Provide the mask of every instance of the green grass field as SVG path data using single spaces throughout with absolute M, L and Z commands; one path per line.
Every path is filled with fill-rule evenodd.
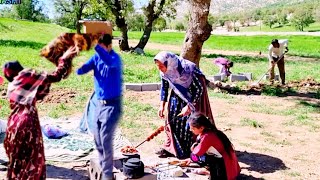
M 39 56 L 40 49 L 62 32 L 70 32 L 70 30 L 53 24 L 46 24 L 0 18 L 0 60 L 1 66 L 6 62 L 10 60 L 19 60 L 24 67 L 33 68 L 40 70 L 54 71 L 55 67 L 49 61 Z M 55 117 L 58 116 L 70 115 L 78 111 L 83 108 L 87 98 L 93 88 L 92 75 L 91 73 L 82 76 L 78 76 L 72 73 L 69 78 L 53 85 L 53 88 L 72 90 L 77 93 L 75 102 L 70 104 L 50 104 L 45 113 L 50 114 Z M 146 55 L 142 56 L 126 53 L 120 53 L 124 63 L 124 82 L 160 82 L 159 72 L 154 64 L 153 58 L 159 51 L 146 49 Z M 266 45 L 270 38 L 264 36 L 260 37 L 223 37 L 212 37 L 206 43 L 204 48 L 215 48 L 215 43 L 217 43 L 217 47 L 228 50 L 234 48 L 238 50 L 246 50 L 251 51 L 252 49 L 259 50 L 261 44 Z M 304 79 L 311 76 L 320 82 L 319 70 L 320 72 L 320 63 L 317 61 L 310 62 L 296 61 L 288 61 L 286 65 L 288 81 Z M 240 56 L 226 56 L 236 63 L 232 71 L 233 73 L 246 72 L 252 72 L 255 79 L 259 78 L 268 68 L 267 60 L 264 58 L 256 58 Z M 320 42 L 319 37 L 297 36 L 293 36 L 290 40 L 292 45 L 291 52 L 296 52 L 300 43 L 302 53 L 319 55 Z M 174 44 L 181 44 L 184 37 L 184 33 L 152 33 L 151 42 Z M 205 75 L 213 75 L 217 73 L 218 69 L 211 61 L 219 55 L 204 55 L 200 63 L 200 67 Z M 74 69 L 78 68 L 84 62 L 95 52 L 91 51 L 83 52 L 74 61 Z M 2 107 L 0 110 L 0 117 L 5 117 L 9 114 L 7 99 L 0 99 L 0 104 Z M 137 40 L 140 36 L 138 32 L 130 32 L 129 37 Z M 6 84 L 1 87 L 2 91 L 6 89 Z M 120 50 L 115 46 L 116 52 Z
M 277 27 L 269 28 L 269 27 L 262 24 L 260 29 L 260 25 L 247 27 L 240 27 L 240 32 L 254 32 L 258 31 L 271 32 L 293 32 L 297 31 L 294 26 L 286 25 L 281 27 Z M 304 30 L 306 32 L 313 32 L 320 31 L 320 23 L 313 23 L 308 26 L 310 27 L 305 27 Z
M 209 39 L 205 42 L 203 48 L 208 49 L 239 51 L 256 52 L 256 53 L 261 52 L 267 53 L 267 49 L 269 45 L 271 40 L 275 38 L 282 39 L 289 39 L 289 48 L 290 50 L 288 54 L 297 56 L 310 57 L 320 58 L 320 40 L 320 36 L 299 36 L 295 35 L 281 36 L 266 36 L 268 35 L 260 36 L 223 36 L 211 35 Z M 164 44 L 170 44 L 182 46 L 185 34 L 181 32 L 166 32 L 168 33 L 160 32 L 152 32 L 149 42 L 159 43 Z M 142 32 L 129 32 L 129 39 L 140 39 Z M 115 36 L 119 36 L 120 32 L 115 31 L 114 34 Z

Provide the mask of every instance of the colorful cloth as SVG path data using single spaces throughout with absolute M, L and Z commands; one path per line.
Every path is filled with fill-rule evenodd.
M 154 59 L 158 60 L 162 63 L 167 67 L 167 71 L 165 73 L 161 72 L 160 73 L 161 77 L 167 80 L 172 82 L 174 84 L 178 84 L 185 88 L 189 87 L 192 81 L 192 75 L 194 70 L 196 66 L 193 62 L 189 61 L 178 56 L 173 53 L 164 51 L 162 51 L 156 55 Z
M 4 142 L 5 150 L 9 160 L 7 178 L 12 179 L 41 180 L 46 178 L 46 171 L 43 141 L 37 110 L 35 106 L 37 100 L 43 99 L 48 94 L 51 83 L 54 82 L 60 81 L 67 70 L 64 64 L 65 60 L 59 60 L 59 64 L 55 72 L 49 75 L 45 72 L 37 73 L 35 70 L 27 69 L 20 71 L 19 74 L 14 77 L 12 82 L 9 83 L 8 88 L 8 95 L 11 111 L 7 124 L 6 135 Z M 10 65 L 4 67 L 4 72 L 11 72 L 7 70 L 14 67 Z M 13 76 L 10 73 L 8 75 Z
M 202 134 L 198 136 L 200 141 L 198 145 L 193 150 L 191 158 L 196 161 L 204 158 L 201 156 L 211 156 L 216 158 L 211 158 L 207 159 L 210 161 L 205 162 L 209 167 L 215 165 L 217 161 L 215 160 L 217 159 L 221 159 L 222 157 L 225 167 L 226 174 L 228 180 L 235 180 L 240 173 L 240 168 L 234 149 L 231 150 L 231 152 L 227 153 L 223 146 L 222 142 L 214 132 L 208 132 Z M 195 155 L 199 157 L 200 158 L 195 158 L 194 154 Z M 216 162 L 211 162 L 211 161 L 215 161 Z
M 188 117 L 190 116 L 176 117 L 187 104 L 191 107 L 193 112 L 201 112 L 211 119 L 212 124 L 214 124 L 214 120 L 212 114 L 206 87 L 206 81 L 205 77 L 199 69 L 195 65 L 195 64 L 185 59 L 179 57 L 169 52 L 160 52 L 154 59 L 160 61 L 167 66 L 167 72 L 161 74 L 162 80 L 161 97 L 161 101 L 167 101 L 169 92 L 169 87 L 173 90 L 170 94 L 168 102 L 168 117 L 167 122 L 170 126 L 166 126 L 167 139 L 164 145 L 164 149 L 179 158 L 185 158 L 190 156 L 190 148 L 194 141 L 194 139 L 187 122 Z
M 164 145 L 164 149 L 177 157 L 182 159 L 188 157 L 190 153 L 190 148 L 194 141 L 193 135 L 187 123 L 189 116 L 177 117 L 177 116 L 181 111 L 183 107 L 188 104 L 178 96 L 175 91 L 171 91 L 171 92 L 168 104 L 168 116 L 167 123 L 170 125 L 165 127 L 165 132 L 166 130 L 167 137 L 166 141 Z M 203 87 L 196 74 L 193 74 L 194 78 L 193 82 L 188 89 L 191 94 L 191 99 L 193 99 L 193 102 L 198 102 L 203 92 Z M 162 89 L 163 93 L 161 94 L 167 94 L 163 97 L 165 101 L 167 99 L 166 95 L 168 95 L 169 83 L 163 79 Z
M 228 68 L 227 69 L 227 65 L 231 62 L 228 59 L 220 57 L 219 57 L 214 60 L 214 64 L 215 64 L 220 67 L 219 74 L 223 74 L 227 76 L 229 76 L 231 74 Z
M 27 69 L 20 72 L 8 86 L 8 95 L 12 112 L 9 117 L 6 132 L 6 136 L 4 142 L 4 146 L 9 159 L 8 169 L 8 173 L 7 175 L 8 179 L 45 179 L 46 175 L 45 159 L 42 135 L 37 111 L 35 104 L 37 99 L 45 96 L 49 91 L 50 84 L 46 80 L 46 73 L 37 73 L 33 70 Z

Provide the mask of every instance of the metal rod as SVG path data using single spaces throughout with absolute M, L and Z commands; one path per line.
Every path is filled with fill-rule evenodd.
M 145 140 L 136 146 L 134 147 L 136 148 L 140 146 L 148 140 L 147 138 L 146 140 Z M 178 118 L 178 117 L 182 117 L 181 116 L 177 116 L 175 117 L 170 121 L 172 121 Z M 165 126 L 169 125 L 169 122 L 165 122 Z
M 136 146 L 134 147 L 137 148 L 141 145 L 147 141 L 147 139 L 145 140 Z

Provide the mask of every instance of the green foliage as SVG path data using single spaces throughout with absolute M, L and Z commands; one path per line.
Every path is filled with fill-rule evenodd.
M 13 7 L 4 7 L 6 8 L 2 8 L 0 12 L 0 17 L 7 18 L 14 18 L 15 16 L 15 14 L 13 10 Z
M 47 22 L 48 20 L 48 16 L 46 16 L 43 12 L 43 5 L 38 2 L 40 1 L 36 0 L 25 0 L 21 1 L 21 4 L 13 6 L 14 11 L 14 15 L 16 16 L 20 19 L 24 19 L 34 21 L 43 22 Z
M 127 20 L 128 25 L 128 29 L 132 31 L 140 31 L 144 30 L 146 21 L 145 18 L 146 17 L 142 14 L 134 13 L 130 15 Z
M 314 14 L 315 20 L 316 22 L 320 22 L 320 7 L 318 7 L 318 8 L 314 10 Z
M 166 28 L 167 24 L 166 25 L 166 20 L 163 18 L 161 17 L 157 19 L 154 23 L 154 28 L 152 28 L 156 31 L 160 31 L 160 32 Z
M 100 20 L 108 20 L 114 22 L 115 19 L 112 13 L 110 8 L 108 8 L 108 5 L 103 1 L 98 2 L 97 0 L 90 0 L 88 1 L 89 3 L 84 10 L 83 19 Z
M 71 1 L 65 0 L 54 0 L 54 3 L 55 9 L 59 14 L 58 18 L 56 19 L 56 23 L 63 26 L 67 27 L 71 27 L 73 24 L 74 28 L 72 29 L 76 29 L 79 34 L 81 29 L 81 25 L 79 22 L 83 16 L 84 14 L 84 10 L 89 4 L 90 3 L 86 0 L 75 0 Z
M 247 118 L 241 118 L 240 122 L 242 126 L 248 126 L 256 128 L 263 128 L 263 125 L 260 123 L 256 121 L 258 120 Z
M 181 31 L 186 30 L 187 27 L 181 22 L 177 22 L 179 23 L 176 23 L 175 28 L 176 30 Z
M 63 15 L 59 16 L 55 19 L 55 23 L 57 23 L 57 24 L 65 27 L 71 29 L 76 29 L 76 17 L 73 15 L 69 13 L 64 13 Z
M 304 31 L 304 28 L 309 26 L 310 24 L 315 22 L 313 16 L 312 12 L 311 12 L 307 9 L 298 9 L 294 14 L 291 20 L 290 21 L 294 27 L 301 31 Z
M 278 18 L 274 15 L 268 15 L 264 17 L 263 22 L 266 26 L 267 25 L 269 28 L 273 28 L 271 27 L 278 22 L 277 19 Z
M 208 18 L 208 23 L 213 26 L 214 26 L 218 23 L 219 17 L 217 16 L 215 16 L 209 13 Z

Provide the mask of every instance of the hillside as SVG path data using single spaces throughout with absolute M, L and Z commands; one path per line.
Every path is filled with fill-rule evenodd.
M 215 14 L 226 14 L 234 12 L 239 12 L 248 10 L 252 10 L 267 7 L 275 7 L 280 6 L 289 5 L 301 2 L 306 2 L 315 1 L 313 0 L 280 0 L 282 1 L 274 0 L 212 0 L 211 3 L 210 9 L 210 13 Z M 185 9 L 188 9 L 188 3 L 184 1 L 184 2 L 180 3 L 180 4 L 177 9 L 177 17 L 179 18 L 183 18 L 183 16 L 187 13 Z

